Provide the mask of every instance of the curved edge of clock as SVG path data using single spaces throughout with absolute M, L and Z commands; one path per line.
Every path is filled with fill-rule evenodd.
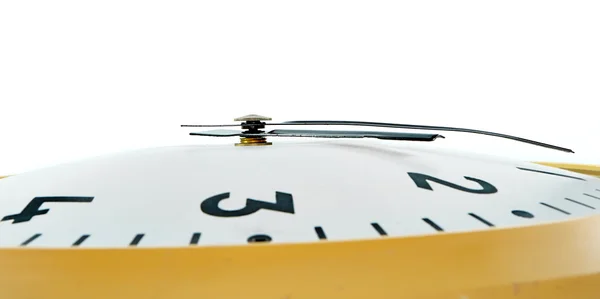
M 600 291 L 600 257 L 596 254 L 600 248 L 600 217 L 589 217 L 569 221 L 524 227 L 463 233 L 444 233 L 439 235 L 340 242 L 321 242 L 310 244 L 259 244 L 247 246 L 181 248 L 73 249 L 0 249 L 0 291 L 9 298 L 104 298 L 112 296 L 134 298 L 240 298 L 385 298 L 390 297 L 433 298 L 597 298 Z M 538 162 L 543 165 L 600 177 L 600 166 Z
M 459 233 L 441 233 L 437 235 L 348 241 L 321 241 L 314 243 L 280 244 L 257 244 L 240 246 L 190 247 L 177 248 L 67 249 L 40 249 L 30 248 L 0 249 L 0 289 L 7 298 L 171 298 L 279 298 L 390 298 L 394 297 L 427 298 L 579 298 L 597 298 L 600 291 L 600 235 L 597 229 L 600 225 L 600 216 L 539 225 Z
M 559 163 L 555 162 L 532 162 L 534 163 L 546 166 L 562 169 L 579 173 L 593 176 L 600 177 L 600 165 L 582 164 Z M 12 175 L 0 175 L 0 179 L 3 179 Z
M 579 173 L 593 176 L 600 177 L 600 166 L 596 165 L 578 164 L 561 163 L 549 162 L 534 162 L 534 163 L 546 166 L 558 168 Z

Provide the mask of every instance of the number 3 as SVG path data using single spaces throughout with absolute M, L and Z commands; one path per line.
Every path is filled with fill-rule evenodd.
M 220 201 L 229 198 L 230 195 L 229 192 L 223 193 L 208 198 L 201 203 L 201 210 L 206 214 L 219 217 L 236 217 L 250 215 L 262 209 L 277 211 L 287 213 L 294 214 L 293 198 L 291 194 L 280 192 L 276 192 L 276 203 L 272 203 L 260 201 L 248 198 L 246 200 L 246 204 L 243 208 L 236 210 L 223 210 L 218 205 Z

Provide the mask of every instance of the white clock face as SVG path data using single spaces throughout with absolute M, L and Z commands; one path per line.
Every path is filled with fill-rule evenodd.
M 565 220 L 597 214 L 600 209 L 600 180 L 593 177 L 530 163 L 505 161 L 426 149 L 402 143 L 377 143 L 362 140 L 358 142 L 277 143 L 269 146 L 235 147 L 231 145 L 170 147 L 144 150 L 97 158 L 35 171 L 0 180 L 0 247 L 158 247 L 227 245 L 267 242 L 277 243 L 367 239 L 385 236 L 398 237 L 490 229 Z

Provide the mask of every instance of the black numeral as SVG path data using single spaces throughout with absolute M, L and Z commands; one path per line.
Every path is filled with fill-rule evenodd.
M 216 195 L 206 199 L 200 205 L 202 211 L 207 214 L 219 217 L 236 217 L 250 215 L 262 209 L 294 214 L 294 207 L 292 195 L 287 193 L 280 192 L 276 192 L 276 203 L 272 203 L 255 200 L 250 198 L 246 199 L 246 204 L 243 208 L 236 210 L 223 210 L 217 205 L 223 200 L 229 198 L 230 194 L 229 192 Z
M 22 211 L 18 214 L 8 215 L 2 218 L 0 221 L 13 220 L 13 224 L 17 223 L 30 221 L 35 216 L 47 214 L 49 211 L 49 209 L 38 210 L 44 202 L 70 202 L 75 203 L 88 202 L 92 202 L 94 197 L 70 197 L 60 196 L 58 197 L 36 197 L 32 199 Z
M 429 190 L 433 190 L 431 186 L 428 181 L 437 182 L 435 183 L 441 184 L 454 189 L 466 192 L 480 194 L 488 194 L 495 193 L 498 191 L 496 187 L 489 183 L 480 179 L 465 176 L 464 178 L 468 180 L 473 181 L 479 184 L 483 189 L 472 189 L 468 188 L 446 181 L 424 174 L 408 172 L 408 174 L 418 187 Z

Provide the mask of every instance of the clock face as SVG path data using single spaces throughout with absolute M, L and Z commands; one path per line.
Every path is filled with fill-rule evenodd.
M 300 143 L 279 142 L 269 146 L 186 146 L 149 149 L 102 157 L 29 172 L 0 180 L 0 247 L 147 247 L 238 245 L 259 242 L 283 243 L 335 241 L 408 236 L 495 229 L 567 220 L 597 214 L 600 209 L 600 179 L 580 174 L 530 163 L 499 160 L 487 157 L 429 149 L 411 144 L 361 141 L 357 142 L 339 141 Z

